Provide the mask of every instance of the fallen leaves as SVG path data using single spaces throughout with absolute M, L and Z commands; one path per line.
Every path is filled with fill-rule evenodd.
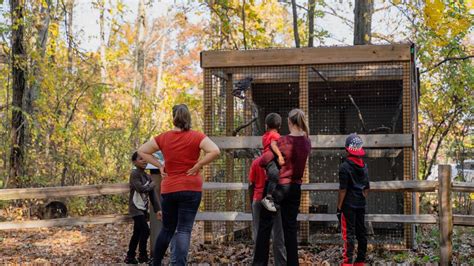
M 46 228 L 10 231 L 0 231 L 0 264 L 11 263 L 93 264 L 121 263 L 125 256 L 132 230 L 132 224 L 124 224 L 94 225 L 57 228 Z M 213 265 L 232 264 L 247 265 L 252 263 L 253 245 L 250 241 L 240 242 L 207 244 L 203 244 L 202 223 L 197 223 L 194 227 L 188 262 L 192 264 L 206 264 Z M 418 249 L 414 251 L 393 252 L 381 249 L 369 250 L 367 259 L 369 263 L 387 263 L 396 261 L 412 263 L 427 263 L 437 261 L 437 247 L 433 246 L 429 240 L 432 228 L 424 227 L 419 230 L 424 235 Z M 311 245 L 299 247 L 299 257 L 301 265 L 331 265 L 340 263 L 342 252 L 342 245 Z M 456 228 L 453 238 L 455 248 L 453 258 L 457 262 L 469 263 L 474 262 L 474 256 L 472 250 L 474 246 L 474 236 L 472 228 Z M 170 259 L 164 258 L 164 264 L 168 263 Z M 271 257 L 270 264 L 274 263 Z

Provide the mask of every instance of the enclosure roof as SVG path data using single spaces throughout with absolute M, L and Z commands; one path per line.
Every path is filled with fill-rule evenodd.
M 412 44 L 394 44 L 390 45 L 364 45 L 337 47 L 316 47 L 294 48 L 263 49 L 257 50 L 239 50 L 217 51 L 201 51 L 201 68 L 226 67 L 261 66 L 298 65 L 323 64 L 344 63 L 359 63 L 378 62 L 401 61 L 410 61 L 411 57 L 411 48 Z

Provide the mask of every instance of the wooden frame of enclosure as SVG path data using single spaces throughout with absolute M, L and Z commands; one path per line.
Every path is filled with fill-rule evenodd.
M 213 112 L 212 81 L 213 75 L 225 80 L 227 85 L 226 110 L 231 110 L 226 112 L 226 137 L 214 137 L 221 148 L 231 149 L 259 147 L 260 137 L 231 137 L 234 129 L 233 116 L 233 97 L 230 93 L 232 89 L 232 73 L 225 73 L 225 68 L 250 67 L 256 72 L 253 83 L 299 82 L 299 108 L 308 114 L 309 110 L 309 82 L 318 81 L 323 77 L 308 75 L 308 69 L 311 65 L 326 64 L 368 64 L 363 72 L 353 68 L 353 73 L 344 77 L 334 77 L 334 81 L 383 80 L 395 79 L 392 71 L 390 77 L 369 63 L 390 63 L 397 62 L 402 66 L 395 78 L 403 81 L 403 111 L 402 116 L 403 134 L 379 135 L 365 135 L 366 147 L 380 148 L 387 147 L 400 147 L 404 155 L 403 168 L 403 180 L 416 180 L 417 166 L 417 105 L 418 101 L 417 78 L 414 57 L 414 46 L 410 44 L 396 44 L 392 45 L 366 45 L 343 47 L 297 48 L 233 51 L 201 51 L 201 66 L 204 70 L 204 131 L 207 135 L 212 136 L 212 116 Z M 342 148 L 345 136 L 339 135 L 324 136 L 316 135 L 311 136 L 313 148 Z M 297 66 L 296 71 L 280 76 L 276 75 L 269 76 L 258 72 L 258 67 L 276 67 L 279 66 Z M 414 214 L 416 209 L 414 205 L 414 193 L 406 192 L 404 196 L 404 214 Z M 404 226 L 406 247 L 411 248 L 414 242 L 413 232 L 415 228 L 408 224 Z M 304 214 L 308 213 L 310 202 L 308 191 L 303 191 L 300 212 Z M 204 207 L 206 211 L 212 211 L 212 193 L 204 192 Z M 212 226 L 211 222 L 206 222 L 204 228 L 205 241 L 212 242 Z M 300 235 L 303 241 L 307 240 L 309 233 L 308 223 L 302 223 L 300 229 Z M 207 183 L 210 179 L 211 165 L 204 168 L 204 176 Z M 309 182 L 309 171 L 307 166 L 303 180 L 304 184 Z M 231 170 L 234 166 L 232 160 L 226 160 L 226 169 Z M 232 211 L 232 203 L 227 200 L 226 211 Z M 226 177 L 226 182 L 234 182 L 231 174 Z M 228 231 L 232 230 L 232 225 L 227 224 Z M 247 98 L 244 104 L 248 105 L 251 100 Z M 248 115 L 249 121 L 251 117 L 250 111 Z M 252 94 L 247 92 L 247 97 Z

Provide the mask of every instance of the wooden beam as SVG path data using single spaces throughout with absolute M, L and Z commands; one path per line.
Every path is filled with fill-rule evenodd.
M 374 134 L 372 135 L 359 135 L 364 142 L 364 148 L 391 148 L 412 147 L 413 135 L 411 134 Z M 247 148 L 252 149 L 260 149 L 262 148 L 260 136 L 251 136 L 229 137 L 218 137 L 212 136 L 211 139 L 218 145 L 220 149 L 243 149 Z M 332 148 L 343 148 L 344 146 L 347 135 L 312 135 L 310 136 L 312 148 L 321 148 L 325 149 Z
M 371 192 L 427 192 L 431 192 L 436 190 L 437 186 L 437 181 L 378 181 L 376 182 L 370 182 Z M 302 190 L 317 191 L 337 191 L 339 188 L 339 183 L 311 183 L 309 184 L 302 184 Z
M 120 194 L 129 192 L 129 187 L 128 183 L 122 183 L 120 184 L 107 184 L 97 185 L 75 186 L 54 187 L 36 188 L 4 189 L 0 189 L 0 200 L 35 199 L 42 199 L 66 197 L 77 196 L 96 196 L 103 195 Z M 413 181 L 383 181 L 371 182 L 371 191 L 388 191 L 392 192 L 396 191 L 425 192 L 434 191 L 437 187 L 437 181 Z M 213 190 L 248 190 L 248 183 L 237 183 L 205 182 L 202 189 L 208 191 Z M 339 187 L 339 183 L 308 183 L 302 185 L 302 190 L 307 191 L 337 191 Z
M 474 193 L 474 183 L 470 182 L 453 182 L 452 185 L 452 191 L 461 192 L 463 192 Z
M 12 230 L 34 228 L 56 227 L 65 226 L 76 226 L 96 224 L 109 224 L 131 222 L 132 220 L 129 215 L 101 215 L 89 217 L 73 217 L 57 219 L 22 221 L 0 222 L 0 230 Z M 400 223 L 433 224 L 437 223 L 436 216 L 427 214 L 423 215 L 382 214 L 367 214 L 365 220 L 369 222 L 386 223 Z M 198 212 L 196 216 L 196 221 L 252 221 L 252 214 L 241 212 Z M 298 214 L 298 221 L 323 222 L 337 222 L 337 218 L 335 214 Z M 458 217 L 457 221 L 463 221 L 463 225 L 473 225 L 474 216 Z
M 465 226 L 474 226 L 474 215 L 453 215 L 453 223 L 454 225 Z
M 366 154 L 365 157 L 368 158 L 395 158 L 399 156 L 402 151 L 403 150 L 398 148 L 396 149 L 367 149 L 365 150 Z M 341 157 L 345 155 L 345 151 L 341 149 L 319 149 L 312 152 L 312 155 L 322 157 Z
M 439 187 L 438 191 L 439 209 L 439 220 L 440 242 L 440 265 L 449 265 L 452 260 L 452 245 L 453 223 L 453 217 L 451 199 L 451 165 L 439 165 L 438 171 L 439 177 L 438 175 Z
M 201 68 L 228 67 L 261 66 L 305 65 L 314 64 L 362 63 L 369 62 L 410 61 L 410 44 L 394 44 L 392 45 L 364 45 L 340 47 L 297 48 L 277 49 L 270 49 L 238 51 L 205 51 L 201 52 Z
M 74 186 L 53 187 L 35 188 L 2 189 L 0 189 L 0 200 L 29 199 L 37 199 L 58 198 L 72 196 L 94 196 L 125 193 L 129 191 L 129 183 L 121 183 L 119 184 L 104 184 L 96 185 Z
M 126 215 L 100 215 L 102 216 L 84 217 L 73 217 L 57 219 L 41 220 L 22 221 L 18 221 L 0 222 L 0 230 L 23 229 L 32 228 L 51 227 L 70 226 L 74 226 L 96 224 L 112 224 L 117 223 L 128 222 L 132 220 L 130 216 Z

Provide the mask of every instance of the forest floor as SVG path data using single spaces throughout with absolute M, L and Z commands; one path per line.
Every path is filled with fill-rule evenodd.
M 127 224 L 117 224 L 31 229 L 0 231 L 0 264 L 22 264 L 26 263 L 43 264 L 115 264 L 123 261 L 127 248 L 132 229 L 132 223 Z M 189 262 L 193 264 L 210 265 L 235 264 L 244 265 L 251 263 L 253 245 L 249 242 L 233 242 L 229 244 L 202 244 L 202 223 L 197 223 L 193 231 L 192 243 L 189 256 Z M 416 264 L 430 264 L 438 262 L 438 243 L 439 235 L 435 226 L 427 226 L 419 229 L 419 243 L 417 251 L 407 250 L 389 250 L 369 248 L 368 261 L 371 264 L 389 264 L 393 263 Z M 308 265 L 334 265 L 340 262 L 342 247 L 334 245 L 312 245 L 299 248 L 300 263 Z M 459 264 L 474 265 L 474 229 L 466 227 L 456 227 L 453 239 L 453 264 Z

